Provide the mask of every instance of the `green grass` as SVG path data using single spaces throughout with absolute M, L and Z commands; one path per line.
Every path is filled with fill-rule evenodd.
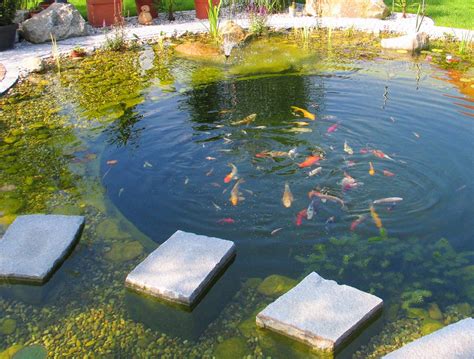
M 426 16 L 432 18 L 437 26 L 455 27 L 474 30 L 474 2 L 471 0 L 426 0 Z M 416 13 L 418 5 L 409 7 L 408 12 Z M 385 4 L 392 10 L 392 0 L 384 0 Z M 422 2 L 418 1 L 408 0 L 408 4 L 417 4 Z M 395 6 L 395 11 L 401 12 L 401 9 Z
M 175 0 L 175 11 L 185 10 L 189 10 L 194 9 L 194 0 Z M 124 4 L 124 12 L 125 16 L 135 16 L 136 12 L 135 1 L 133 0 L 123 0 Z M 74 5 L 81 13 L 84 18 L 87 18 L 87 13 L 86 0 L 69 0 L 68 2 Z M 162 14 L 165 12 L 161 9 L 160 12 Z

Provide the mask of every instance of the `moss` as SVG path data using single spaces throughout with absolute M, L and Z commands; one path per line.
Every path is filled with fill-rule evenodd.
M 113 219 L 106 219 L 100 223 L 97 227 L 96 231 L 98 236 L 106 240 L 115 240 L 120 239 L 129 238 L 129 234 L 121 229 L 119 223 Z
M 298 282 L 291 278 L 280 275 L 271 275 L 264 279 L 262 283 L 257 287 L 258 292 L 266 296 L 275 297 L 279 296 L 285 293 L 295 286 Z
M 249 354 L 249 351 L 246 342 L 243 338 L 239 337 L 235 337 L 225 340 L 216 346 L 214 352 L 214 356 L 218 359 L 240 359 L 245 356 Z
M 15 332 L 16 328 L 16 322 L 14 319 L 8 318 L 6 318 L 0 321 L 0 334 L 7 335 L 13 334 Z
M 436 320 L 441 320 L 443 319 L 443 315 L 439 307 L 436 303 L 431 303 L 428 309 L 428 313 L 430 318 Z
M 128 261 L 134 259 L 139 256 L 143 253 L 143 248 L 142 244 L 138 241 L 131 241 L 125 242 L 114 243 L 109 251 L 105 253 L 105 259 L 115 262 L 123 262 Z
M 413 318 L 424 319 L 428 317 L 429 316 L 427 311 L 421 308 L 409 308 L 405 311 L 407 311 L 407 315 L 409 318 Z
M 23 348 L 14 354 L 13 359 L 46 359 L 47 357 L 47 352 L 45 348 L 41 345 L 35 344 L 36 345 L 31 345 Z
M 472 312 L 472 308 L 470 304 L 465 302 L 466 303 L 461 303 L 454 305 L 454 309 L 460 314 L 463 316 L 467 317 L 471 315 Z
M 249 278 L 243 283 L 243 287 L 246 288 L 256 288 L 262 283 L 262 279 L 261 278 L 253 277 L 254 278 Z
M 433 332 L 442 328 L 443 326 L 444 325 L 440 322 L 429 318 L 425 319 L 424 319 L 421 327 L 421 331 L 423 335 L 427 335 Z

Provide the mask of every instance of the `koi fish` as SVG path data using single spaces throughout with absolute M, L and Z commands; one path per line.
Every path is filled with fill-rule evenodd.
M 221 210 L 221 207 L 215 203 L 213 201 L 212 203 L 213 205 L 216 210 L 219 211 Z
M 308 175 L 310 177 L 314 176 L 321 173 L 322 171 L 322 167 L 318 167 L 314 169 L 309 172 Z
M 219 220 L 218 219 L 217 223 L 222 224 L 234 224 L 235 222 L 235 220 L 231 218 L 223 218 Z
M 349 155 L 353 155 L 354 151 L 353 150 L 347 143 L 347 141 L 345 141 L 344 144 L 344 152 L 348 153 Z
M 294 148 L 288 151 L 288 156 L 292 159 L 296 158 L 297 152 L 297 148 Z
M 301 114 L 302 116 L 311 120 L 315 120 L 316 118 L 316 116 L 312 113 L 306 110 L 295 106 L 291 106 L 291 108 L 293 111 L 293 112 Z
M 357 219 L 352 222 L 350 226 L 350 230 L 353 231 L 364 221 L 366 220 L 367 216 L 365 215 L 359 215 Z
M 214 170 L 214 168 L 211 168 L 206 174 L 206 176 L 211 176 Z
M 310 220 L 312 219 L 316 211 L 316 206 L 315 199 L 313 198 L 307 208 L 306 215 L 307 219 Z
M 282 199 L 282 204 L 283 202 L 284 207 L 288 208 L 291 207 L 292 203 L 294 199 L 292 194 L 288 183 L 285 183 L 284 192 Z
M 321 199 L 327 200 L 339 203 L 342 206 L 340 207 L 345 207 L 345 204 L 343 200 L 335 196 L 324 194 L 318 191 L 311 190 L 308 194 L 310 198 L 314 196 L 316 196 L 320 198 Z
M 118 162 L 118 160 L 108 160 L 106 163 L 107 165 L 112 166 L 117 164 Z
M 318 162 L 321 158 L 319 156 L 309 155 L 304 162 L 298 164 L 299 167 L 302 168 L 309 167 L 313 165 Z
M 217 159 L 215 157 L 208 156 L 207 155 L 206 160 L 212 161 Z
M 372 162 L 369 162 L 369 173 L 372 177 L 375 173 L 375 172 Z
M 382 222 L 380 218 L 375 210 L 373 206 L 370 206 L 370 212 L 373 220 L 377 228 L 382 228 Z
M 224 178 L 224 182 L 227 183 L 229 183 L 232 179 L 236 178 L 237 174 L 238 174 L 238 170 L 236 166 L 234 164 L 230 163 L 228 165 L 232 168 L 231 172 Z
M 331 133 L 336 131 L 339 125 L 337 123 L 331 126 L 327 129 L 327 133 Z
M 393 158 L 392 158 L 381 151 L 379 150 L 371 150 L 372 154 L 379 158 L 393 160 Z
M 298 213 L 296 217 L 296 226 L 301 226 L 303 219 L 303 218 L 307 217 L 307 210 L 306 208 L 298 212 Z
M 355 180 L 355 179 L 346 173 L 344 173 L 344 177 L 341 183 L 343 188 L 343 190 L 348 190 L 354 188 L 358 186 L 363 183 L 360 183 Z
M 345 163 L 348 167 L 352 167 L 356 165 L 356 162 L 355 162 L 351 160 L 347 160 L 349 161 L 345 161 Z
M 265 158 L 272 157 L 270 158 L 281 157 L 287 157 L 288 155 L 288 153 L 287 152 L 279 151 L 265 151 L 256 154 L 255 157 L 260 158 Z
M 241 125 L 248 124 L 254 121 L 255 120 L 257 115 L 254 113 L 255 114 L 251 114 L 242 119 L 242 120 L 231 122 L 231 125 Z
M 262 126 L 258 126 L 252 127 L 255 129 L 266 129 L 267 127 L 268 126 L 260 125 Z
M 420 138 L 420 136 L 417 132 L 413 132 L 413 134 L 416 138 Z
M 298 126 L 307 126 L 310 124 L 307 122 L 297 121 L 293 121 L 292 123 Z
M 239 187 L 240 185 L 243 181 L 242 177 L 241 179 L 239 179 L 233 187 L 231 191 L 230 201 L 234 207 L 235 206 L 238 204 L 239 200 L 243 201 L 245 199 L 239 191 Z
M 387 170 L 383 170 L 383 175 L 389 177 L 395 176 L 395 174 Z
M 185 177 L 184 183 L 186 186 L 189 182 L 189 178 L 187 177 Z
M 311 128 L 307 128 L 295 127 L 287 130 L 287 132 L 298 133 L 308 133 L 312 132 L 312 130 Z
M 376 200 L 375 200 L 372 202 L 374 205 L 388 203 L 394 203 L 403 201 L 403 198 L 399 197 L 387 197 L 389 198 L 384 198 Z
M 366 148 L 363 148 L 358 151 L 362 154 L 366 154 L 370 151 Z
M 335 216 L 332 216 L 328 218 L 325 222 L 326 225 L 332 223 L 336 222 L 335 221 Z

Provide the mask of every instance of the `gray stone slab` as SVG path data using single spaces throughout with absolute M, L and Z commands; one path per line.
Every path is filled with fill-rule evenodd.
M 334 281 L 325 279 L 313 272 L 303 279 L 299 284 L 270 304 L 258 314 L 256 320 L 258 326 L 271 330 L 311 346 L 316 349 L 326 351 L 335 351 L 340 344 L 372 317 L 382 308 L 383 302 L 381 298 L 346 285 L 339 285 Z
M 7 230 L 4 236 L 0 241 L 0 279 L 8 280 L 37 282 L 44 283 L 52 273 L 64 259 L 80 236 L 85 219 L 81 216 L 47 215 L 30 215 L 18 216 Z
M 169 301 L 191 306 L 216 276 L 235 255 L 235 244 L 231 241 L 189 233 L 181 231 L 177 231 L 157 249 L 153 252 L 126 277 L 126 285 L 138 291 Z
M 428 335 L 416 340 L 385 356 L 384 358 L 391 359 L 404 359 L 408 358 L 413 359 L 457 359 L 474 358 L 474 319 L 468 318 L 447 326 Z

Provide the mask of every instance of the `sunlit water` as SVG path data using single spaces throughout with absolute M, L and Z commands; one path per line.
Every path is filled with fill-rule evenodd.
M 113 124 L 106 126 L 96 143 L 106 144 L 100 159 L 102 183 L 108 196 L 124 216 L 159 245 L 178 229 L 235 241 L 238 256 L 220 279 L 191 313 L 147 300 L 129 292 L 124 298 L 129 316 L 148 327 L 187 339 L 196 340 L 222 312 L 246 279 L 278 274 L 300 279 L 312 269 L 325 277 L 374 293 L 390 304 L 404 301 L 403 292 L 424 288 L 432 293 L 428 302 L 437 302 L 441 308 L 460 302 L 474 303 L 460 269 L 473 264 L 474 237 L 474 199 L 473 112 L 468 108 L 472 100 L 446 81 L 448 74 L 428 62 L 384 59 L 349 61 L 321 60 L 322 54 L 317 53 L 273 70 L 269 60 L 247 64 L 251 55 L 236 49 L 227 64 L 205 64 L 179 59 L 170 64 L 175 79 L 165 85 L 157 79 L 141 91 L 145 101 L 129 109 Z M 459 267 L 451 268 L 444 261 L 433 273 L 430 262 L 441 238 L 446 238 L 456 253 L 466 253 Z M 345 205 L 317 200 L 314 218 L 297 223 L 298 213 L 310 205 L 308 192 L 314 189 L 341 198 Z M 349 356 L 381 330 L 383 322 L 388 320 L 385 314 L 342 352 L 341 356 Z M 224 178 L 230 171 L 230 162 L 238 168 L 238 177 L 244 180 L 240 187 L 241 199 L 235 207 L 228 199 L 235 180 L 225 184 Z M 369 211 L 372 201 L 386 197 L 402 197 L 401 203 L 374 205 L 385 231 L 382 236 Z M 289 151 L 296 148 L 296 157 L 262 158 L 256 155 L 265 151 Z M 303 169 L 297 165 L 316 152 L 324 157 L 318 164 Z M 282 198 L 285 183 L 289 183 L 294 199 L 290 208 L 283 207 Z M 291 111 L 291 105 L 303 108 L 316 115 L 314 122 Z M 346 173 L 360 183 L 356 188 L 344 189 L 341 183 Z M 254 112 L 257 118 L 249 124 L 231 125 Z M 200 70 L 216 81 L 202 81 L 197 78 Z M 362 216 L 366 219 L 351 231 L 351 223 Z M 316 259 L 320 245 L 324 245 L 324 259 Z M 368 265 L 356 265 L 366 256 L 372 260 Z M 320 166 L 321 173 L 310 177 L 308 172 Z M 375 157 L 373 150 L 381 151 L 390 158 Z M 280 49 L 266 44 L 267 54 Z M 368 174 L 370 161 L 375 169 L 375 175 Z M 352 148 L 353 155 L 344 150 L 344 142 Z M 308 126 L 298 126 L 294 121 L 307 122 Z M 393 249 L 402 246 L 402 254 Z M 444 276 L 450 269 L 457 272 Z M 388 170 L 393 176 L 383 175 Z

